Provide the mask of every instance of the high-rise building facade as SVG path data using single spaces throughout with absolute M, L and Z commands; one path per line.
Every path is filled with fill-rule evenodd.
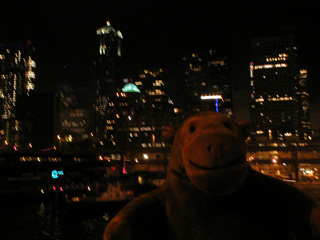
M 228 61 L 226 55 L 222 54 L 218 54 L 215 50 L 209 50 L 209 55 L 207 65 L 207 80 L 208 84 L 213 90 L 213 95 L 221 96 L 221 100 L 217 109 L 219 112 L 219 107 L 220 105 L 220 111 L 233 117 L 233 104 L 232 85 L 229 68 L 227 62 Z
M 231 116 L 233 115 L 232 92 L 231 78 L 230 77 L 227 63 L 227 59 L 225 55 L 217 54 L 216 50 L 210 50 L 205 54 L 201 54 L 195 53 L 187 55 L 183 58 L 185 67 L 184 70 L 185 81 L 187 89 L 186 100 L 188 111 L 195 112 L 208 110 L 212 110 L 225 113 Z
M 265 37 L 252 40 L 252 61 L 250 65 L 250 72 L 252 92 L 251 95 L 251 119 L 253 126 L 253 135 L 256 139 L 283 140 L 306 140 L 311 138 L 308 94 L 306 90 L 307 78 L 307 70 L 300 68 L 298 60 L 297 48 L 295 44 L 294 36 L 291 34 L 286 35 Z
M 163 69 L 157 69 L 153 70 L 145 70 L 140 72 L 139 79 L 135 83 L 141 91 L 144 98 L 149 107 L 157 111 L 166 110 L 173 107 L 173 103 L 167 93 L 167 84 L 168 86 L 167 79 L 168 77 Z
M 64 151 L 77 148 L 79 149 L 82 143 L 86 141 L 89 137 L 89 118 L 87 110 L 79 107 L 77 101 L 77 97 L 72 87 L 65 85 L 58 90 L 59 102 L 59 113 L 57 131 L 57 138 L 59 145 L 60 149 L 59 150 L 63 149 Z
M 166 87 L 167 83 L 164 71 L 161 68 L 156 70 L 145 70 L 141 72 L 137 80 L 127 79 L 129 78 L 123 79 L 123 86 L 119 92 L 115 93 L 115 98 L 112 103 L 112 107 L 114 108 L 114 115 L 108 118 L 106 128 L 106 137 L 109 143 L 111 142 L 114 146 L 121 146 L 121 148 L 129 148 L 133 149 L 144 148 L 158 148 L 165 147 L 163 141 L 161 133 L 164 126 L 173 123 L 174 119 L 174 110 L 173 103 L 167 94 Z
M 149 131 L 142 134 L 141 140 L 142 147 L 163 147 L 164 145 L 161 133 L 164 126 L 175 122 L 174 103 L 168 95 L 167 90 L 168 80 L 168 76 L 163 69 L 147 69 L 140 72 L 139 79 L 135 83 L 141 90 L 142 100 L 144 104 L 143 113 L 141 117 L 141 121 L 145 124 L 144 129 Z
M 35 62 L 33 59 L 34 50 L 29 41 L 27 43 L 11 44 L 0 44 L 0 103 L 1 125 L 1 131 L 5 144 L 13 146 L 18 139 L 16 139 L 17 133 L 19 130 L 19 124 L 16 115 L 16 107 L 18 96 L 28 96 L 34 88 L 35 73 L 34 70 L 36 66 Z
M 32 91 L 29 96 L 25 95 L 22 95 L 18 97 L 17 105 L 16 105 L 18 124 L 16 127 L 19 131 L 18 131 L 15 139 L 15 143 L 16 149 L 24 151 L 33 149 L 35 151 L 50 149 L 54 149 L 54 146 L 58 145 L 57 133 L 58 113 L 58 96 L 54 93 L 41 93 L 36 91 Z
M 119 30 L 115 30 L 111 25 L 109 21 L 107 21 L 105 27 L 99 28 L 96 32 L 98 39 L 98 48 L 97 55 L 95 63 L 96 64 L 95 93 L 95 104 L 97 129 L 100 137 L 105 137 L 106 131 L 106 123 L 110 116 L 114 116 L 114 111 L 113 102 L 116 97 L 115 94 L 120 91 L 121 86 L 120 75 L 121 44 L 123 36 Z

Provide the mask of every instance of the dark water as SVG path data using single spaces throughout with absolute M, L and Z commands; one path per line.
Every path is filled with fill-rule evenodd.
M 0 240 L 65 240 L 72 240 L 76 239 L 83 240 L 102 240 L 103 233 L 106 225 L 111 219 L 127 202 L 99 203 L 85 203 L 81 204 L 77 203 L 70 205 L 62 202 L 56 201 L 56 198 L 42 199 L 38 196 L 34 195 L 18 194 L 14 195 L 0 194 Z M 301 188 L 320 205 L 320 185 Z
M 36 197 L 19 195 L 12 197 L 2 197 L 0 201 L 0 240 L 14 240 L 18 239 L 31 240 L 68 240 L 81 239 L 85 240 L 102 239 L 104 228 L 113 216 L 123 207 L 125 203 L 98 203 L 76 204 L 70 205 L 64 204 L 54 201 L 43 201 Z

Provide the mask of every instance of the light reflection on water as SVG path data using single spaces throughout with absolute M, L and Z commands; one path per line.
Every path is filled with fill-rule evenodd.
M 104 229 L 109 220 L 117 213 L 124 203 L 112 204 L 114 205 L 91 204 L 80 206 L 60 206 L 54 202 L 32 202 L 22 200 L 20 201 L 8 202 L 0 205 L 0 233 L 1 239 L 8 240 L 24 239 L 29 240 L 39 239 L 40 240 L 71 240 L 75 239 L 92 240 L 102 239 Z
M 37 214 L 39 218 L 39 223 L 41 224 L 42 232 L 44 236 L 52 237 L 55 239 L 59 239 L 62 233 L 62 228 L 60 222 L 59 216 L 59 212 L 56 207 L 55 207 L 51 204 L 45 206 L 45 202 L 41 202 L 38 209 Z

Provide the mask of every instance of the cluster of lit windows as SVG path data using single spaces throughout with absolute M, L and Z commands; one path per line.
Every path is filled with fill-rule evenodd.
M 193 66 L 190 62 L 189 66 L 190 70 L 197 72 L 198 71 L 202 71 L 202 68 L 199 66 Z
M 73 136 L 71 135 L 66 135 L 65 137 L 65 141 L 68 142 L 73 142 Z
M 150 143 L 143 143 L 140 145 L 144 148 L 151 147 L 160 147 L 158 148 L 162 147 L 165 147 L 165 143 L 155 143 L 154 145 Z
M 279 97 L 278 95 L 275 97 L 271 97 L 269 96 L 266 101 L 290 101 L 295 100 L 294 98 L 286 96 L 282 97 Z M 256 102 L 264 102 L 265 100 L 261 95 L 259 98 L 255 99 Z M 253 96 L 252 94 L 251 96 Z
M 274 58 L 267 58 L 266 60 L 267 62 L 276 61 L 284 61 L 287 59 L 284 57 L 278 57 Z
M 61 158 L 59 157 L 28 157 L 22 156 L 21 158 L 20 156 L 20 161 L 23 162 L 61 162 Z
M 154 130 L 154 127 L 142 127 L 141 126 L 140 131 L 150 131 Z
M 83 121 L 77 122 L 64 120 L 64 121 L 61 122 L 61 126 L 65 128 L 76 128 L 85 126 L 85 121 Z
M 218 65 L 222 66 L 226 65 L 225 61 L 221 60 L 219 61 L 209 61 L 208 63 L 209 67 L 211 65 L 219 66 Z
M 100 45 L 100 47 L 99 51 L 100 55 L 101 55 L 105 54 L 106 50 L 105 52 L 106 48 L 106 45 Z
M 165 94 L 162 90 L 158 89 L 154 89 L 156 90 L 151 90 L 147 91 L 147 94 L 151 96 L 152 95 L 165 95 Z
M 267 63 L 268 62 L 275 61 L 285 61 L 287 59 L 288 55 L 289 54 L 284 53 L 283 54 L 279 54 L 279 55 L 278 57 L 266 58 Z
M 301 91 L 296 91 L 296 94 L 305 96 L 309 96 L 309 94 L 308 93 L 304 91 L 300 92 Z
M 106 97 L 104 96 L 99 96 L 97 100 L 98 104 L 98 106 L 95 106 L 96 111 L 99 112 L 100 112 L 101 115 L 105 115 L 105 112 L 104 111 L 106 110 L 108 103 L 108 101 Z
M 154 81 L 153 86 L 164 86 L 164 84 L 162 80 L 155 80 L 155 83 Z
M 29 81 L 28 81 L 26 85 L 26 89 L 28 93 L 30 90 L 34 90 L 35 87 L 33 83 Z
M 36 62 L 31 59 L 31 55 L 30 57 L 29 55 L 27 63 L 26 81 L 26 87 L 27 93 L 28 95 L 31 90 L 34 90 L 35 87 L 32 79 L 35 79 L 35 73 L 34 73 L 32 68 L 35 68 L 36 66 Z M 19 50 L 19 55 L 21 54 Z
M 106 21 L 106 26 L 101 28 L 96 31 L 97 35 L 105 34 L 109 34 L 111 32 L 115 32 L 115 31 L 111 26 L 110 21 Z
M 220 95 L 202 95 L 200 98 L 203 100 L 211 100 L 222 99 L 222 96 Z
M 164 100 L 160 98 L 155 98 L 154 101 L 157 102 L 162 102 Z
M 29 56 L 28 65 L 29 66 L 30 66 L 34 68 L 36 67 L 36 64 L 34 60 L 32 60 Z
M 79 111 L 73 111 L 69 113 L 69 116 L 72 117 L 84 117 L 84 112 L 77 110 Z
M 300 69 L 300 73 L 299 76 L 300 80 L 299 82 L 300 86 L 305 87 L 306 85 L 307 75 L 308 77 L 307 70 L 305 69 Z
M 157 77 L 159 74 L 163 72 L 163 71 L 164 70 L 160 69 L 157 71 L 144 70 L 144 72 L 146 74 L 142 74 L 139 76 L 142 78 L 146 78 L 146 75 L 144 75 L 147 74 L 153 77 Z
M 250 62 L 250 77 L 253 78 L 254 64 L 253 62 Z
M 127 97 L 126 93 L 122 92 L 119 93 L 118 91 L 116 94 L 117 97 Z
M 124 103 L 119 103 L 119 106 L 128 106 L 128 103 L 126 102 Z
M 307 74 L 308 73 L 306 69 L 300 69 L 300 74 Z
M 268 98 L 268 101 L 286 101 L 295 100 L 291 97 L 275 97 L 271 98 Z
M 254 66 L 255 71 L 256 70 L 259 69 L 263 69 L 278 68 L 283 68 L 287 67 L 287 64 L 285 63 L 280 63 L 278 64 L 270 64 L 258 65 Z
M 26 74 L 28 78 L 35 78 L 35 73 L 32 71 L 28 71 Z
M 128 129 L 132 132 L 136 132 L 141 130 L 137 127 L 132 127 Z
M 8 119 L 14 117 L 14 107 L 16 103 L 16 97 L 19 92 L 23 90 L 21 89 L 23 80 L 23 75 L 25 76 L 25 80 L 24 87 L 28 95 L 30 91 L 34 89 L 34 85 L 32 79 L 35 79 L 35 74 L 32 68 L 35 67 L 35 63 L 29 55 L 27 62 L 25 59 L 22 63 L 22 55 L 20 50 L 16 50 L 18 51 L 14 53 L 14 57 L 11 62 L 9 57 L 8 60 L 12 67 L 13 65 L 15 69 L 7 74 L 2 74 L 1 77 L 2 80 L 11 80 L 9 81 L 4 81 L 2 85 L 1 97 L 4 98 L 3 109 L 4 114 L 2 116 L 3 118 Z M 4 54 L 1 54 L 1 60 L 6 58 Z M 10 54 L 10 49 L 6 49 L 6 53 Z M 21 72 L 24 71 L 24 73 Z

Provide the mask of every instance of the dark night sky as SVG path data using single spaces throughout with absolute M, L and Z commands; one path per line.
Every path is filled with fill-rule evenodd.
M 216 48 L 226 53 L 230 60 L 231 75 L 234 83 L 235 96 L 236 118 L 248 118 L 250 45 L 251 39 L 262 34 L 288 27 L 296 30 L 301 61 L 308 66 L 310 86 L 312 127 L 320 128 L 320 115 L 318 111 L 320 103 L 320 95 L 316 93 L 320 86 L 320 64 L 318 60 L 320 54 L 319 39 L 319 14 L 314 2 L 306 0 L 302 1 L 283 0 L 279 1 L 251 0 L 224 1 L 206 0 L 192 1 L 162 0 L 93 0 L 89 1 L 73 0 L 58 1 L 46 0 L 39 1 L 25 0 L 0 0 L 0 42 L 20 42 L 29 39 L 36 49 L 37 74 L 36 87 L 40 90 L 53 89 L 63 83 L 68 83 L 83 95 L 88 88 L 94 59 L 96 39 L 95 31 L 104 25 L 106 20 L 110 20 L 113 27 L 120 30 L 124 37 L 122 48 L 123 61 L 122 65 L 125 77 L 134 77 L 138 70 L 153 67 L 161 67 L 168 70 L 171 76 L 172 85 L 177 85 L 182 58 L 185 53 L 195 52 L 212 48 Z

